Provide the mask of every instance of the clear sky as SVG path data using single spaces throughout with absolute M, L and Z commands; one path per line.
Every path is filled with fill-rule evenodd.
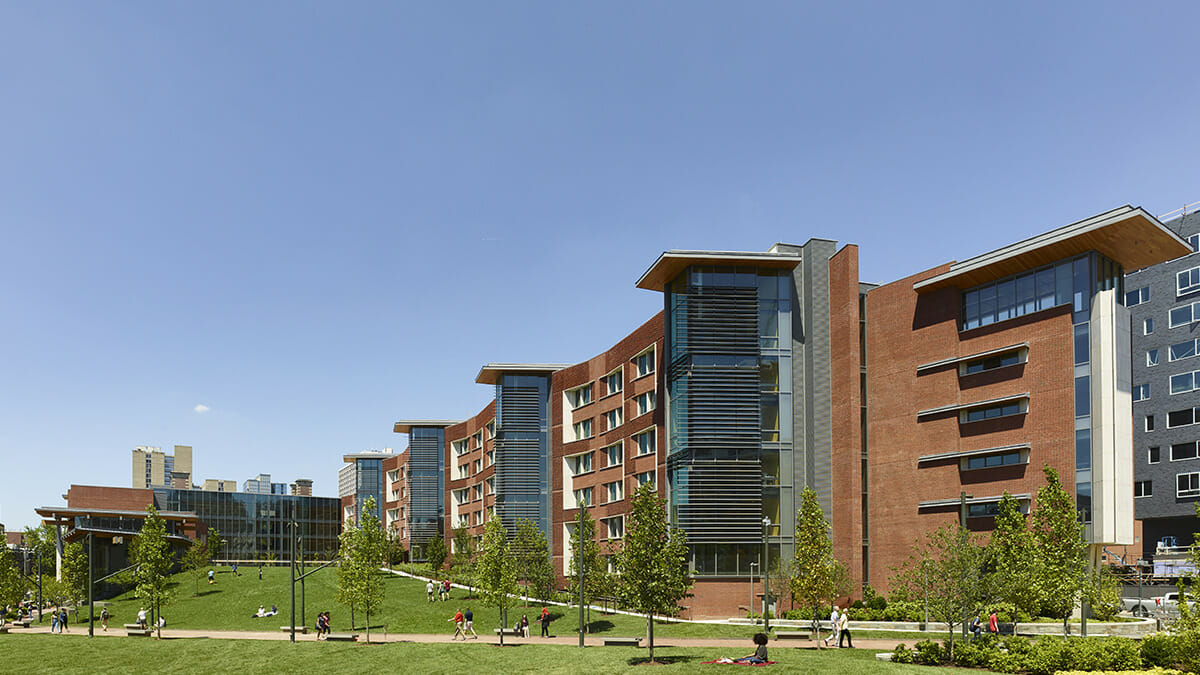
M 0 521 L 13 530 L 35 522 L 34 506 L 58 504 L 71 483 L 129 486 L 132 447 L 193 445 L 195 479 L 313 478 L 317 494 L 335 496 L 342 453 L 407 445 L 391 426 L 400 418 L 463 418 L 477 413 L 493 393 L 473 379 L 484 362 L 579 362 L 603 351 L 661 308 L 661 295 L 634 288 L 634 281 L 666 248 L 752 250 L 819 237 L 859 244 L 863 281 L 889 281 L 953 259 L 962 259 L 1129 202 L 1159 215 L 1200 199 L 1200 62 L 1195 41 L 1200 5 L 1193 2 L 1114 3 L 956 2 L 451 2 L 0 2 L 0 435 Z

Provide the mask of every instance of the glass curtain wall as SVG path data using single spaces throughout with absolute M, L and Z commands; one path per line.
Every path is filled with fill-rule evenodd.
M 550 542 L 549 479 L 551 474 L 549 434 L 549 410 L 550 376 L 546 374 L 503 374 L 496 388 L 496 436 L 494 444 L 495 458 L 495 511 L 511 536 L 515 534 L 518 519 L 527 519 L 537 523 Z
M 410 430 L 409 451 L 410 455 L 408 472 L 410 555 L 414 561 L 426 561 L 425 548 L 428 542 L 444 530 L 444 457 L 445 433 L 443 428 L 433 427 L 417 427 Z

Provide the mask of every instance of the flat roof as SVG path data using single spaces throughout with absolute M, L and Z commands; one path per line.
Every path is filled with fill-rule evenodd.
M 667 283 L 690 265 L 711 265 L 730 266 L 745 265 L 766 268 L 792 269 L 802 261 L 801 255 L 775 252 L 745 252 L 711 251 L 670 250 L 664 252 L 636 282 L 636 287 L 648 290 L 664 291 Z
M 951 265 L 950 271 L 913 284 L 914 291 L 924 293 L 949 287 L 968 288 L 1013 275 L 1093 250 L 1098 251 L 1118 263 L 1126 270 L 1135 270 L 1177 258 L 1192 252 L 1187 242 L 1140 207 L 1126 205 Z
M 524 373 L 531 374 L 555 372 L 574 365 L 570 364 L 526 363 L 490 363 L 483 366 L 479 372 L 475 381 L 480 384 L 498 384 L 500 376 L 506 373 Z
M 136 518 L 145 518 L 148 513 L 144 510 L 131 510 L 67 507 L 53 507 L 46 506 L 35 508 L 35 513 L 44 517 L 105 516 L 131 517 Z M 177 520 L 198 518 L 197 513 L 189 512 L 158 511 L 158 515 L 165 519 Z
M 395 433 L 408 433 L 414 428 L 443 428 L 457 424 L 462 420 L 423 420 L 411 419 L 409 420 L 401 420 L 396 422 L 393 429 Z
M 358 459 L 387 459 L 395 456 L 395 453 L 388 451 L 389 452 L 375 451 L 365 451 L 357 453 L 351 453 L 343 455 L 343 460 L 348 463 Z

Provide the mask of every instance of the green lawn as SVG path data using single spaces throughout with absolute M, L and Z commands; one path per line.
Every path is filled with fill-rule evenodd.
M 93 638 L 77 635 L 32 635 L 0 634 L 0 648 L 7 672 L 126 672 L 135 664 L 139 672 L 169 673 L 214 672 L 411 672 L 434 673 L 491 672 L 583 673 L 646 672 L 637 668 L 648 657 L 646 649 L 603 647 L 584 648 L 527 644 L 502 648 L 485 644 L 345 644 L 305 642 L 193 639 L 158 640 L 137 638 Z M 779 662 L 776 672 L 811 673 L 835 672 L 905 674 L 928 673 L 929 668 L 876 662 L 870 650 L 824 650 L 772 649 L 769 656 Z M 656 659 L 667 663 L 648 672 L 695 672 L 702 662 L 725 656 L 736 657 L 751 650 L 656 648 Z M 982 672 L 946 668 L 938 673 Z M 720 666 L 712 666 L 713 672 L 723 672 Z

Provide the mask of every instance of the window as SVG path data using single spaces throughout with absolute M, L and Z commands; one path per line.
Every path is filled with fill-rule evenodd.
M 1200 348 L 1200 340 L 1193 339 L 1183 342 L 1174 344 L 1169 347 L 1169 361 L 1175 361 L 1194 357 L 1198 354 L 1197 349 Z
M 1177 474 L 1177 497 L 1192 497 L 1200 495 L 1200 473 Z
M 1145 418 L 1145 431 L 1149 432 L 1154 430 L 1155 426 L 1155 419 L 1154 415 L 1146 415 Z
M 606 457 L 607 466 L 615 466 L 622 465 L 624 453 L 623 441 L 607 447 L 603 451 Z
M 1147 367 L 1151 367 L 1159 365 L 1159 349 L 1149 349 L 1146 354 L 1146 363 Z
M 603 487 L 606 497 L 606 503 L 616 502 L 622 500 L 624 497 L 623 481 L 615 481 L 604 485 Z
M 1151 335 L 1154 331 L 1154 323 L 1153 318 L 1148 317 L 1144 320 L 1143 325 L 1143 331 L 1144 335 Z
M 1200 289 L 1200 267 L 1194 267 L 1177 273 L 1177 297 L 1191 292 Z
M 1150 384 L 1145 384 L 1135 385 L 1132 389 L 1133 402 L 1136 402 L 1146 400 L 1150 398 Z
M 1150 297 L 1150 288 L 1147 286 L 1127 292 L 1125 298 L 1126 307 L 1132 307 L 1149 301 Z
M 623 523 L 623 516 L 603 519 L 602 522 L 605 526 L 608 539 L 622 539 L 624 534 Z
M 576 476 L 593 471 L 593 461 L 592 452 L 582 454 L 566 457 L 567 466 L 572 476 Z
M 1170 376 L 1170 394 L 1173 395 L 1190 392 L 1196 389 L 1197 382 L 1200 382 L 1200 371 L 1191 371 Z M 1134 401 L 1140 400 L 1136 398 L 1136 389 Z
M 462 488 L 464 489 L 459 489 L 452 492 L 456 505 L 462 505 L 469 501 L 469 488 Z
M 969 504 L 967 507 L 967 517 L 995 517 L 999 515 L 999 502 L 990 502 L 979 504 Z
M 483 439 L 483 433 L 484 432 L 480 431 L 472 436 L 473 444 L 473 448 L 477 449 L 482 447 Z
M 1197 443 L 1194 441 L 1170 445 L 1170 461 L 1179 461 L 1197 458 Z
M 486 428 L 487 433 L 489 439 L 495 439 L 495 419 L 493 419 L 487 423 Z
M 577 489 L 573 491 L 574 501 L 575 499 L 575 508 L 579 508 L 586 505 L 590 505 L 594 503 L 592 499 L 593 491 L 593 487 L 587 487 L 585 488 Z
M 573 424 L 572 428 L 575 436 L 575 440 L 579 440 L 591 438 L 593 434 L 593 419 L 588 419 Z
M 603 413 L 606 426 L 606 431 L 610 431 L 620 426 L 623 422 L 623 410 L 620 408 Z
M 1011 353 L 987 357 L 982 359 L 966 362 L 964 370 L 964 374 L 968 375 L 1008 366 L 1015 365 L 1021 362 L 1019 351 Z
M 1173 308 L 1169 312 L 1169 327 L 1173 328 L 1200 321 L 1200 302 L 1195 302 Z
M 481 471 L 482 467 L 482 459 L 476 459 L 473 463 L 473 473 L 477 474 Z
M 641 473 L 635 475 L 635 479 L 639 488 L 646 483 L 655 484 L 655 471 L 649 471 Z
M 1188 409 L 1178 410 L 1168 412 L 1167 428 L 1173 428 L 1191 425 L 1200 422 L 1200 408 L 1186 408 Z
M 459 456 L 469 451 L 467 438 L 462 440 L 454 441 L 451 444 L 456 456 Z
M 652 429 L 639 433 L 633 437 L 638 447 L 638 455 L 642 455 L 651 454 L 656 452 L 656 429 Z
M 989 468 L 1019 464 L 1021 463 L 1021 452 L 1009 452 L 1000 454 L 972 457 L 968 458 L 966 469 L 971 470 Z
M 571 409 L 576 409 L 592 402 L 592 386 L 589 384 L 566 391 L 565 395 Z
M 962 293 L 961 330 L 968 330 L 1065 304 L 1082 303 L 1082 293 L 1074 293 L 1082 288 L 1087 288 L 1089 278 L 1087 257 L 1074 260 L 1064 260 L 1054 265 L 968 290 Z
M 1160 447 L 1150 447 L 1148 453 L 1148 463 L 1155 464 L 1160 462 Z
M 655 349 L 652 347 L 641 354 L 637 355 L 634 359 L 638 378 L 649 374 L 655 372 Z
M 1136 498 L 1152 496 L 1152 480 L 1146 480 L 1142 481 L 1134 481 L 1134 497 Z
M 968 422 L 973 422 L 1020 414 L 1024 412 L 1020 401 L 1015 401 L 985 407 L 977 408 L 966 411 L 963 421 Z
M 469 466 L 469 462 L 468 464 L 458 465 L 458 473 L 457 478 L 461 479 L 470 478 Z
M 606 392 L 609 395 L 623 391 L 623 369 L 619 368 L 617 370 L 604 377 L 604 381 Z
M 494 493 L 495 489 L 495 480 L 494 476 L 488 478 L 485 482 L 485 495 Z
M 486 466 L 493 466 L 495 459 L 495 450 L 490 450 L 485 454 L 486 460 Z
M 1200 234 L 1194 234 L 1187 237 L 1186 240 L 1191 247 L 1193 252 L 1200 251 Z
M 636 397 L 637 413 L 639 416 L 650 412 L 655 409 L 656 399 L 656 395 L 654 391 L 641 394 Z

